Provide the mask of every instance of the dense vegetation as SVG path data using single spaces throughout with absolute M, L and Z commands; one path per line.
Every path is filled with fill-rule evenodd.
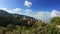
M 56 26 L 60 24 L 60 17 L 55 17 L 50 20 L 51 23 L 50 24 L 46 23 L 45 23 L 42 21 L 35 22 L 30 19 L 31 20 L 28 20 L 24 18 L 22 18 L 22 19 L 18 17 L 6 16 L 1 16 L 0 14 L 0 34 L 60 34 L 60 28 Z M 33 22 L 30 22 L 31 21 Z
M 32 19 L 26 19 L 24 16 L 23 18 L 10 16 L 0 16 L 0 26 L 7 26 L 9 24 L 18 25 L 25 26 L 23 25 L 28 26 L 32 26 L 33 24 L 33 23 L 37 22 L 33 20 L 32 22 Z
M 40 20 L 40 21 L 34 18 L 27 16 L 23 15 L 13 14 L 8 13 L 5 11 L 4 10 L 0 10 L 0 34 L 60 34 L 60 17 L 56 17 L 52 18 L 51 19 L 49 24 L 44 22 Z

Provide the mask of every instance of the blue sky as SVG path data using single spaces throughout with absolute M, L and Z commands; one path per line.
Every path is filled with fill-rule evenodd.
M 17 13 L 18 14 L 28 15 L 28 16 L 34 17 L 34 18 L 41 19 L 41 20 L 44 20 L 44 19 L 47 20 L 47 19 L 49 20 L 51 17 L 60 16 L 60 0 L 0 0 L 0 9 L 6 10 L 7 12 L 9 12 L 9 13 Z M 45 19 L 46 18 L 46 19 Z
M 35 11 L 36 10 L 40 10 L 49 11 L 54 9 L 59 10 L 60 10 L 60 0 L 27 0 L 28 1 L 32 3 L 32 6 L 28 9 L 31 9 Z M 24 6 L 24 3 L 26 0 L 0 0 L 0 7 L 5 7 L 9 9 L 18 8 L 26 9 L 28 8 Z

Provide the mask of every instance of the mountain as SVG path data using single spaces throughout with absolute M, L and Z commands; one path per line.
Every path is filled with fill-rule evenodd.
M 0 15 L 7 16 L 11 16 L 23 18 L 22 17 L 28 18 L 35 19 L 35 18 L 24 15 L 18 14 L 7 13 L 9 12 L 2 10 L 0 10 Z
M 6 12 L 8 11 L 0 10 L 0 24 L 1 24 L 5 26 L 6 24 L 11 23 L 21 25 L 22 25 L 26 24 L 24 25 L 29 24 L 27 25 L 32 24 L 33 24 L 37 22 L 38 20 L 32 17 L 24 15 L 18 14 L 14 14 Z M 3 23 L 4 23 L 5 24 L 3 24 Z

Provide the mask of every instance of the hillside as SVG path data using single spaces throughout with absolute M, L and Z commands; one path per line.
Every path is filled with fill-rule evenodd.
M 46 23 L 42 21 L 39 21 L 36 19 L 35 18 L 24 15 L 14 14 L 9 13 L 3 10 L 0 10 L 0 34 L 60 34 L 60 17 L 55 17 L 50 20 L 50 24 Z
M 6 12 L 8 11 L 0 10 L 0 15 L 9 16 L 20 17 L 22 18 L 23 17 L 34 19 L 35 19 L 35 18 L 24 15 L 18 14 L 13 14 Z
M 29 26 L 27 25 L 33 25 L 34 22 L 35 24 L 38 20 L 32 17 L 26 16 L 26 15 L 14 14 L 8 13 L 7 11 L 1 10 L 0 11 L 0 24 L 3 26 L 5 26 L 11 23 L 17 25 L 24 25 Z M 3 25 L 3 23 L 4 23 L 4 24 Z M 30 23 L 31 24 L 29 24 L 29 23 Z

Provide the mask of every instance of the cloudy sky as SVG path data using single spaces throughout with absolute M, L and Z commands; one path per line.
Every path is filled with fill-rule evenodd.
M 2 9 L 10 13 L 14 13 L 26 15 L 33 17 L 37 19 L 40 19 L 45 21 L 50 19 L 51 18 L 56 16 L 60 16 L 60 0 L 0 0 L 0 9 Z

